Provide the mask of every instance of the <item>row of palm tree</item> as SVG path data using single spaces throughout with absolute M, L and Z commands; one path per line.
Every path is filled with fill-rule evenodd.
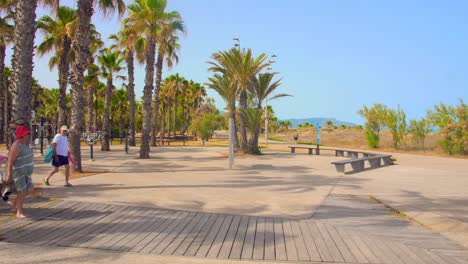
M 262 105 L 266 98 L 273 99 L 289 95 L 283 94 L 272 95 L 275 90 L 280 86 L 282 80 L 273 80 L 277 73 L 267 72 L 272 62 L 267 61 L 267 55 L 263 53 L 256 57 L 253 54 L 251 49 L 239 49 L 233 48 L 229 50 L 218 52 L 212 55 L 212 61 L 209 62 L 210 66 L 209 70 L 215 73 L 214 76 L 209 78 L 208 87 L 214 90 L 223 98 L 226 103 L 229 117 L 234 119 L 236 132 L 233 138 L 233 142 L 235 150 L 241 150 L 245 153 L 249 153 L 256 154 L 260 152 L 258 145 L 258 140 L 261 127 L 262 109 Z M 235 109 L 238 102 L 239 110 Z
M 85 118 L 84 114 L 86 102 L 89 109 L 91 94 L 85 99 L 85 87 L 95 90 L 97 84 L 94 64 L 93 37 L 93 28 L 91 21 L 96 6 L 106 15 L 116 11 L 122 16 L 127 9 L 123 0 L 77 0 L 77 10 L 60 6 L 59 0 L 1 0 L 0 7 L 5 14 L 0 22 L 0 67 L 4 67 L 4 57 L 1 49 L 7 46 L 9 40 L 13 39 L 14 51 L 13 57 L 12 88 L 14 96 L 11 101 L 12 109 L 10 129 L 20 125 L 29 125 L 31 120 L 31 96 L 34 42 L 36 26 L 35 13 L 38 2 L 53 7 L 55 18 L 45 17 L 38 21 L 37 28 L 47 35 L 37 50 L 39 55 L 54 51 L 49 66 L 57 66 L 59 70 L 59 123 L 71 123 L 70 131 L 71 151 L 78 164 L 78 170 L 81 170 L 80 138 L 83 131 Z M 183 20 L 177 11 L 166 12 L 167 0 L 135 0 L 128 7 L 128 16 L 123 22 L 118 46 L 125 51 L 106 50 L 101 58 L 101 71 L 107 79 L 104 113 L 109 112 L 110 102 L 109 92 L 113 86 L 113 79 L 122 66 L 109 64 L 110 60 L 121 63 L 122 58 L 127 64 L 129 82 L 127 86 L 130 106 L 130 118 L 131 144 L 135 143 L 135 132 L 134 68 L 133 61 L 135 56 L 145 63 L 146 67 L 145 86 L 144 86 L 142 143 L 140 149 L 140 158 L 149 158 L 150 133 L 152 126 L 157 126 L 158 122 L 152 121 L 152 114 L 157 118 L 160 107 L 159 94 L 162 82 L 162 73 L 164 62 L 169 66 L 178 61 L 177 52 L 179 48 L 178 33 L 185 32 Z M 71 117 L 66 121 L 66 95 L 67 85 L 71 85 Z M 5 102 L 5 90 L 0 72 L 0 94 Z M 108 120 L 105 116 L 104 127 L 108 128 Z M 14 27 L 9 24 L 12 17 L 14 22 Z M 104 139 L 108 136 L 104 128 Z M 107 148 L 104 142 L 103 150 Z M 136 55 L 137 51 L 144 51 Z M 88 69 L 88 76 L 84 75 Z

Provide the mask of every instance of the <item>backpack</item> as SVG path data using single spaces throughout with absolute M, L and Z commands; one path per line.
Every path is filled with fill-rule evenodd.
M 52 147 L 52 145 L 49 145 L 45 152 L 44 157 L 44 161 L 45 163 L 49 163 L 53 160 L 54 156 L 54 151 Z

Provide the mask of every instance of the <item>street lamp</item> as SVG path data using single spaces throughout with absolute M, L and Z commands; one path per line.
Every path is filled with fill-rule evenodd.
M 240 38 L 239 37 L 236 37 L 232 39 L 238 43 L 233 44 L 235 45 L 234 46 L 238 48 L 239 52 L 241 47 L 240 44 Z
M 268 99 L 266 96 L 265 101 L 265 145 L 268 146 L 268 130 L 269 124 L 268 107 Z M 276 61 L 270 59 L 269 62 L 270 65 L 276 62 Z M 273 54 L 272 56 L 271 54 L 271 58 L 277 58 L 277 55 Z M 272 70 L 271 66 L 270 68 L 269 66 L 267 69 L 267 72 Z

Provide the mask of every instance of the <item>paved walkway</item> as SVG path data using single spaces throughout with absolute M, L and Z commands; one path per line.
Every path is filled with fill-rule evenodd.
M 1 211 L 0 234 L 3 242 L 44 246 L 68 247 L 98 249 L 120 252 L 131 252 L 162 255 L 187 256 L 201 258 L 226 260 L 226 259 L 270 261 L 357 263 L 464 263 L 468 262 L 468 252 L 459 245 L 438 234 L 428 231 L 401 218 L 391 215 L 391 211 L 366 197 L 342 196 L 329 196 L 323 205 L 312 218 L 299 220 L 285 218 L 203 213 L 117 205 L 32 198 L 27 204 L 34 218 L 25 220 L 13 218 L 5 210 Z

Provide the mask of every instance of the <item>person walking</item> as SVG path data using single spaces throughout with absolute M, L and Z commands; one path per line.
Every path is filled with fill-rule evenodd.
M 24 211 L 23 206 L 25 197 L 33 192 L 33 185 L 31 177 L 33 172 L 34 164 L 33 160 L 34 156 L 32 149 L 29 148 L 29 138 L 30 130 L 24 126 L 18 126 L 16 129 L 16 139 L 10 148 L 8 159 L 6 175 L 6 183 L 13 187 L 16 191 L 16 198 L 8 202 L 13 209 L 16 209 L 16 217 L 21 218 L 26 218 L 27 216 Z
M 54 168 L 44 180 L 45 185 L 50 186 L 49 180 L 53 175 L 59 171 L 59 167 L 65 166 L 65 187 L 73 187 L 69 182 L 69 174 L 70 170 L 69 163 L 69 155 L 70 155 L 68 147 L 68 137 L 67 139 L 68 131 L 68 127 L 64 125 L 60 129 L 59 133 L 55 135 L 55 136 L 52 142 L 52 147 L 54 151 L 54 157 L 52 161 L 52 164 Z
M 298 136 L 298 134 L 296 130 L 293 136 L 295 144 L 297 144 Z

